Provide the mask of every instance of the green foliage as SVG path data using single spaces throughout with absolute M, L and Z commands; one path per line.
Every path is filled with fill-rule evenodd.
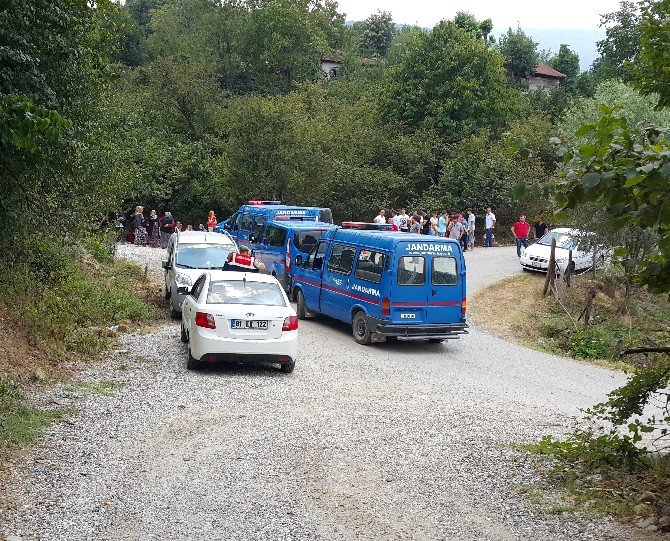
M 403 123 L 413 129 L 423 127 L 436 130 L 442 137 L 453 140 L 461 138 L 484 128 L 497 132 L 503 128 L 512 115 L 517 102 L 514 94 L 506 85 L 506 78 L 502 63 L 502 58 L 496 51 L 490 51 L 483 40 L 474 38 L 451 22 L 442 22 L 435 27 L 431 33 L 418 35 L 409 42 L 406 50 L 397 63 L 387 70 L 383 108 L 389 119 Z
M 48 411 L 41 410 L 35 407 L 28 405 L 16 386 L 0 379 L 0 462 L 9 450 L 25 445 L 33 441 L 44 429 L 67 413 L 67 410 L 63 409 Z
M 559 53 L 550 60 L 549 66 L 566 75 L 566 78 L 561 81 L 560 85 L 570 92 L 575 92 L 577 89 L 577 80 L 580 72 L 579 61 L 579 55 L 575 52 L 571 50 L 567 44 L 560 44 Z
M 469 34 L 473 37 L 478 38 L 482 36 L 480 24 L 472 13 L 462 11 L 458 11 L 453 20 L 454 25 Z
M 360 53 L 365 56 L 378 57 L 384 57 L 393 40 L 395 28 L 391 13 L 387 11 L 380 11 L 369 16 L 366 20 L 361 23 L 362 40 L 360 46 Z
M 519 26 L 516 30 L 508 29 L 507 33 L 502 35 L 499 42 L 499 49 L 505 60 L 505 66 L 516 80 L 531 77 L 534 73 L 539 62 L 539 58 L 537 50 L 537 45 Z
M 631 81 L 645 94 L 658 94 L 658 108 L 670 106 L 670 58 L 670 0 L 642 1 L 642 13 L 639 25 L 640 39 L 640 50 L 636 58 L 634 72 L 636 77 Z
M 597 202 L 606 212 L 615 227 L 633 226 L 656 234 L 659 239 L 658 249 L 643 259 L 637 277 L 653 291 L 670 291 L 670 173 L 670 146 L 666 132 L 653 128 L 642 129 L 632 126 L 612 108 L 600 104 L 601 117 L 597 120 L 586 123 L 575 132 L 576 138 L 586 138 L 584 142 L 570 148 L 563 149 L 564 161 L 557 187 L 560 193 L 556 201 L 565 209 L 573 208 L 584 202 Z
M 606 38 L 598 42 L 599 59 L 593 64 L 599 79 L 617 78 L 627 82 L 633 78 L 632 63 L 637 57 L 640 47 L 640 10 L 638 2 L 628 1 L 621 1 L 619 10 L 602 16 L 600 25 L 606 27 Z
M 572 357 L 583 359 L 601 359 L 610 358 L 613 353 L 613 347 L 611 334 L 605 329 L 599 326 L 590 326 L 579 329 L 572 333 L 569 345 L 569 352 Z

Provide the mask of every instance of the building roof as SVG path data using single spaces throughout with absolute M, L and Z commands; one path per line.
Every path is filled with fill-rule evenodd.
M 326 55 L 321 57 L 321 62 L 342 63 L 345 55 L 343 51 L 337 49 L 332 51 L 331 55 Z
M 566 77 L 566 75 L 546 65 L 547 64 L 540 63 L 536 68 L 534 75 L 536 77 L 540 77 L 561 79 Z

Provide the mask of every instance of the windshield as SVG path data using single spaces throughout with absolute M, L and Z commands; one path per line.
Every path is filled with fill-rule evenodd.
M 556 247 L 569 250 L 574 248 L 576 242 L 574 238 L 564 233 L 550 232 L 543 236 L 537 243 L 541 245 L 551 245 L 553 239 L 556 239 Z
M 294 244 L 298 250 L 305 253 L 309 253 L 317 243 L 324 232 L 323 230 L 295 230 L 294 235 Z
M 224 245 L 183 245 L 178 247 L 176 255 L 175 263 L 177 267 L 199 269 L 222 269 L 227 259 L 228 254 L 234 250 L 232 246 Z
M 207 299 L 207 304 L 232 304 L 255 305 L 278 306 L 286 306 L 284 297 L 277 283 L 270 283 L 240 280 L 231 280 L 229 281 L 216 281 L 210 283 Z

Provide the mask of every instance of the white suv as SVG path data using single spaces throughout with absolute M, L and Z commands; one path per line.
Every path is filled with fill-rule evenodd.
M 167 259 L 161 263 L 165 271 L 165 298 L 170 300 L 171 317 L 178 320 L 181 316 L 181 306 L 185 296 L 177 291 L 179 287 L 191 287 L 204 270 L 222 269 L 230 252 L 238 252 L 237 244 L 227 232 L 218 233 L 212 232 L 188 231 L 186 232 L 175 232 L 170 239 L 167 251 Z

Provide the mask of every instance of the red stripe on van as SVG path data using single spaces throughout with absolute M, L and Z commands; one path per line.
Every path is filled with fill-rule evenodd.
M 296 281 L 305 283 L 316 287 L 320 287 L 327 290 L 362 301 L 377 305 L 381 303 L 379 300 L 366 297 L 348 292 L 348 291 L 338 289 L 331 286 L 324 285 L 300 278 L 294 278 Z
M 441 302 L 430 302 L 429 305 L 432 306 L 460 306 L 462 302 L 456 301 L 443 301 Z

